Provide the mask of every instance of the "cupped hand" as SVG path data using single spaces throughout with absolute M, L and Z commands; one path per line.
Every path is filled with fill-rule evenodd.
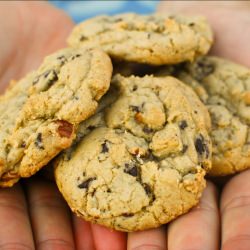
M 72 250 L 76 249 L 81 250 L 122 250 L 126 248 L 126 234 L 112 231 L 100 226 L 91 224 L 73 215 L 57 189 L 55 184 L 40 177 L 34 177 L 27 180 L 23 180 L 12 188 L 0 189 L 0 219 L 1 223 L 0 234 L 0 249 L 36 250 Z M 0 11 L 0 35 L 2 38 L 0 44 L 0 92 L 3 92 L 11 79 L 18 79 L 24 76 L 28 72 L 38 67 L 45 56 L 57 50 L 66 46 L 66 38 L 73 27 L 73 23 L 67 15 L 61 11 L 44 2 L 7 2 L 1 2 Z
M 146 249 L 159 250 L 215 250 L 219 249 L 226 250 L 250 250 L 250 169 L 233 177 L 222 189 L 220 202 L 218 199 L 216 186 L 209 182 L 204 192 L 199 205 L 188 213 L 178 218 L 165 227 L 141 232 L 132 233 L 128 235 L 128 249 L 133 250 Z M 249 44 L 250 36 L 250 2 L 246 1 L 201 1 L 171 1 L 163 1 L 158 7 L 158 11 L 168 13 L 166 12 L 200 15 L 206 16 L 214 31 L 215 35 L 215 44 L 212 49 L 211 53 L 234 61 L 250 67 L 250 48 Z

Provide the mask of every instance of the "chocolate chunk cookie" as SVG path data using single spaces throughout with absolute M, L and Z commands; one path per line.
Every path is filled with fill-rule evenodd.
M 132 61 L 157 65 L 168 64 L 173 64 L 185 61 L 191 61 L 196 57 L 207 53 L 213 41 L 211 29 L 205 19 L 201 17 L 187 17 L 176 15 L 163 15 L 157 14 L 145 16 L 130 13 L 121 15 L 109 16 L 99 16 L 84 22 L 76 26 L 68 40 L 69 46 L 80 47 L 100 47 L 106 51 L 111 57 L 121 60 Z
M 122 231 L 133 231 L 156 227 L 169 221 L 184 213 L 197 204 L 205 184 L 204 176 L 211 166 L 211 142 L 207 131 L 210 126 L 210 119 L 207 110 L 191 88 L 172 77 L 157 78 L 152 76 L 138 77 L 133 76 L 128 78 L 118 75 L 113 78 L 111 86 L 117 87 L 117 99 L 102 111 L 79 126 L 79 130 L 82 134 L 72 148 L 65 151 L 55 162 L 55 175 L 57 184 L 64 197 L 73 211 L 82 218 Z
M 243 170 L 250 167 L 250 131 L 249 127 L 250 123 L 250 70 L 244 67 L 220 58 L 212 57 L 202 57 L 192 64 L 185 65 L 177 74 L 181 80 L 192 86 L 201 99 L 206 105 L 211 115 L 212 125 L 211 135 L 213 147 L 212 168 L 209 174 L 216 176 L 232 174 Z
M 107 90 L 109 88 L 112 71 L 112 65 L 109 57 L 102 51 L 95 49 L 91 50 L 77 49 L 64 49 L 46 58 L 39 69 L 18 82 L 3 95 L 0 100 L 0 165 L 0 186 L 10 186 L 17 182 L 20 177 L 29 177 L 37 171 L 62 150 L 70 146 L 75 136 L 75 131 L 79 123 L 87 118 L 94 113 L 97 107 L 97 102 Z

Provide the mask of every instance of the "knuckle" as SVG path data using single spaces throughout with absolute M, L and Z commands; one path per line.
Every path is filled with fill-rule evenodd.
M 40 241 L 36 244 L 36 249 L 41 250 L 53 249 L 54 250 L 73 250 L 75 249 L 72 243 L 69 242 L 62 239 L 48 239 Z
M 243 208 L 250 207 L 250 196 L 246 195 L 240 195 L 242 196 L 238 196 L 234 197 L 224 204 L 225 205 L 221 208 L 221 212 L 224 213 L 225 211 L 229 211 L 233 209 L 238 209 L 239 207 L 239 209 Z
M 0 250 L 14 250 L 12 249 L 19 250 L 33 250 L 35 249 L 31 246 L 27 245 L 23 243 L 15 242 L 8 242 L 10 243 L 5 243 L 0 245 Z
M 65 203 L 62 198 L 62 197 L 56 194 L 54 195 L 45 195 L 37 197 L 37 198 L 30 201 L 32 207 L 34 208 L 38 207 L 40 208 L 44 207 L 51 208 L 59 208 L 65 205 Z
M 134 250 L 162 250 L 166 249 L 158 245 L 148 244 L 144 244 L 137 246 L 131 249 Z
M 190 211 L 195 212 L 202 212 L 217 213 L 217 208 L 216 206 L 212 206 L 214 205 L 209 203 L 209 202 L 202 200 L 201 200 L 199 204 Z
M 223 243 L 222 246 L 221 250 L 231 250 L 238 249 L 239 245 L 241 248 L 239 249 L 249 249 L 250 241 L 250 235 L 244 234 L 240 234 L 230 238 Z

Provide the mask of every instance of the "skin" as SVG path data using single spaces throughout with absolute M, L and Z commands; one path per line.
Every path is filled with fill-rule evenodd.
M 41 177 L 35 177 L 22 181 L 11 188 L 5 189 L 0 189 L 0 219 L 1 223 L 0 236 L 0 250 L 11 249 L 26 250 L 30 249 L 47 250 L 72 250 L 76 249 L 83 250 L 126 249 L 126 234 L 118 232 L 113 232 L 103 227 L 97 225 L 93 225 L 73 215 L 57 189 L 55 184 Z M 42 2 L 7 2 L 1 2 L 0 11 L 0 36 L 6 39 L 1 39 L 0 48 L 0 89 L 2 93 L 11 79 L 19 79 L 31 70 L 37 68 L 45 56 L 57 50 L 66 46 L 66 39 L 74 25 L 70 18 L 66 14 L 46 3 Z M 47 13 L 45 19 L 43 13 Z
M 109 230 L 101 226 L 91 224 L 73 215 L 58 191 L 54 183 L 38 176 L 23 180 L 10 189 L 0 189 L 0 249 L 36 249 L 43 250 L 57 249 L 64 250 L 68 249 L 91 250 L 121 250 L 125 249 L 134 250 L 199 250 L 216 250 L 220 248 L 224 250 L 241 250 L 250 249 L 250 169 L 233 177 L 223 185 L 219 193 L 216 185 L 209 181 L 203 194 L 199 205 L 188 213 L 179 217 L 168 225 L 155 229 L 126 234 Z M 72 21 L 62 12 L 43 2 L 1 2 L 0 13 L 0 36 L 6 39 L 1 39 L 0 48 L 0 90 L 3 91 L 11 79 L 18 79 L 29 71 L 36 68 L 41 62 L 44 56 L 56 50 L 65 46 L 65 40 L 73 26 Z M 249 3 L 238 1 L 203 2 L 202 6 L 198 1 L 163 1 L 158 9 L 164 12 L 169 11 L 175 11 L 193 14 L 203 14 L 208 18 L 214 29 L 216 38 L 216 44 L 212 50 L 213 54 L 225 57 L 250 67 L 250 48 L 248 44 L 250 39 L 250 33 L 245 31 L 250 27 Z M 42 14 L 46 12 L 46 19 Z
M 200 249 L 209 250 L 215 250 L 219 249 L 226 250 L 245 250 L 250 249 L 250 186 L 249 182 L 250 174 L 250 169 L 233 177 L 225 184 L 218 183 L 221 189 L 220 200 L 218 200 L 217 189 L 214 184 L 208 183 L 207 187 L 203 194 L 200 204 L 189 213 L 184 215 L 169 223 L 167 232 L 163 229 L 157 231 L 152 229 L 149 236 L 147 232 L 141 232 L 136 238 L 132 233 L 128 237 L 128 243 L 129 249 L 133 249 L 138 245 L 141 247 L 135 249 L 151 249 L 150 247 L 146 248 L 149 241 L 157 242 L 153 249 L 184 250 L 196 250 Z M 197 14 L 206 16 L 211 24 L 215 34 L 216 43 L 212 49 L 211 53 L 223 57 L 227 58 L 250 67 L 250 47 L 249 45 L 250 33 L 246 32 L 250 26 L 250 6 L 249 2 L 241 1 L 202 1 L 202 4 L 197 1 L 163 1 L 158 7 L 159 12 L 175 12 L 187 14 Z M 162 237 L 165 231 L 165 238 Z

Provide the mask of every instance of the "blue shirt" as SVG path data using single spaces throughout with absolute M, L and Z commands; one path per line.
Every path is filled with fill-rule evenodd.
M 135 12 L 141 14 L 148 14 L 154 12 L 159 1 L 159 0 L 144 1 L 140 0 L 120 1 L 119 0 L 115 1 L 109 1 L 105 0 L 99 1 L 91 1 L 85 0 L 87 1 L 51 1 L 51 3 L 67 12 L 76 23 L 88 18 L 98 15 L 102 15 L 106 14 L 109 15 L 127 12 Z

